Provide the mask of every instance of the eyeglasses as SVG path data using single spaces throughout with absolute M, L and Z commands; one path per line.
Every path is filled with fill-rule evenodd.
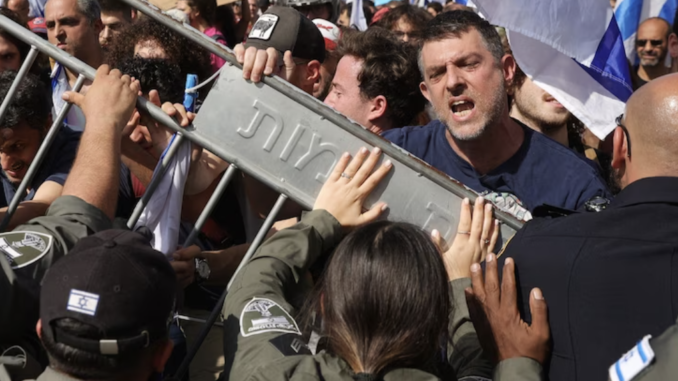
M 627 157 L 630 158 L 631 154 L 631 144 L 628 131 L 626 127 L 622 124 L 622 120 L 624 116 L 624 114 L 620 114 L 615 120 L 616 125 L 622 129 L 625 135 L 627 142 Z
M 639 47 L 645 47 L 648 41 L 649 41 L 652 47 L 658 47 L 662 45 L 664 41 L 662 40 L 655 40 L 639 39 L 641 40 L 636 40 L 636 46 Z

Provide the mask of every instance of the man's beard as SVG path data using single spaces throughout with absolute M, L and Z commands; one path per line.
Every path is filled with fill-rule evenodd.
M 659 57 L 654 57 L 652 58 L 641 58 L 641 66 L 646 67 L 654 67 L 659 65 L 661 60 L 660 59 Z
M 474 131 L 470 132 L 471 133 L 460 134 L 460 131 L 456 131 L 451 127 L 452 121 L 440 117 L 441 114 L 438 110 L 434 110 L 439 120 L 444 122 L 448 130 L 455 140 L 462 141 L 472 141 L 477 139 L 482 136 L 489 127 L 499 122 L 500 121 L 506 99 L 506 95 L 505 83 L 502 82 L 499 89 L 493 94 L 495 94 L 494 98 L 490 100 L 490 108 L 484 116 L 486 120 L 478 122 L 483 124 Z M 453 119 L 449 113 L 453 111 L 448 107 L 443 115 L 450 115 L 450 119 Z M 477 108 L 478 103 L 474 104 Z M 475 99 L 478 97 L 471 97 Z

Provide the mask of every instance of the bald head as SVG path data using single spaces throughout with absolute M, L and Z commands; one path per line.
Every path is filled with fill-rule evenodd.
M 635 170 L 644 177 L 661 175 L 678 177 L 678 74 L 672 74 L 658 78 L 642 87 L 634 93 L 627 103 L 624 124 L 628 130 L 631 149 L 631 161 L 627 166 L 633 165 Z
M 6 7 L 17 13 L 22 23 L 27 23 L 28 21 L 30 8 L 28 0 L 7 0 L 5 4 Z

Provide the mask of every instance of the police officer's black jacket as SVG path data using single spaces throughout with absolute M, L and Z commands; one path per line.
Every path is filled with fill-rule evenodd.
M 608 378 L 608 367 L 646 334 L 658 335 L 675 322 L 678 309 L 678 177 L 658 177 L 639 180 L 626 187 L 604 212 L 584 213 L 556 219 L 536 219 L 526 224 L 508 244 L 501 258 L 511 257 L 515 259 L 521 312 L 529 321 L 529 292 L 534 287 L 541 287 L 548 304 L 553 346 L 549 372 L 550 380 L 604 380 Z

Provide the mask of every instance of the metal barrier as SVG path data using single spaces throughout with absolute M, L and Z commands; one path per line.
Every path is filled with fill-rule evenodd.
M 192 126 L 182 128 L 159 108 L 140 97 L 136 106 L 158 121 L 179 134 L 163 159 L 160 167 L 128 222 L 130 228 L 134 225 L 161 179 L 169 162 L 185 139 L 201 146 L 231 164 L 198 219 L 185 245 L 191 244 L 238 168 L 281 194 L 235 273 L 246 264 L 261 243 L 288 197 L 306 208 L 311 208 L 326 176 L 344 151 L 355 152 L 361 147 L 379 147 L 393 163 L 393 170 L 368 200 L 367 205 L 382 199 L 389 204 L 388 218 L 413 223 L 427 230 L 438 229 L 445 238 L 451 238 L 456 230 L 457 216 L 462 198 L 476 199 L 477 194 L 396 146 L 367 130 L 277 77 L 266 77 L 262 83 L 254 85 L 242 79 L 242 73 L 231 51 L 198 31 L 162 14 L 157 7 L 138 0 L 121 0 L 227 61 Z M 95 70 L 40 38 L 0 14 L 0 27 L 33 47 L 28 58 L 24 64 L 13 87 L 22 79 L 38 51 L 48 55 L 67 68 L 80 74 L 75 89 L 79 89 L 85 79 L 94 79 Z M 20 186 L 1 225 L 0 230 L 6 227 L 49 148 L 70 106 L 66 104 L 59 113 Z M 199 338 L 188 354 L 174 378 L 181 379 L 202 342 L 219 316 L 223 302 L 230 287 L 230 283 L 212 312 Z M 503 239 L 510 238 L 523 223 L 504 212 L 496 211 L 497 218 L 503 222 L 501 230 Z M 0 119 L 13 94 L 11 90 L 0 107 Z

